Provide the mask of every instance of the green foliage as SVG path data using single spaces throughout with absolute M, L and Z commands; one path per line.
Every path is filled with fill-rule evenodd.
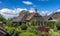
M 58 21 L 56 23 L 57 29 L 60 30 L 60 19 L 58 19 Z
M 37 29 L 37 27 L 33 26 L 32 26 L 28 28 L 27 31 L 33 33 L 37 35 L 38 34 Z
M 10 34 L 10 36 L 12 36 L 15 30 L 14 29 L 14 28 L 6 26 L 3 28 L 8 31 Z
M 5 19 L 0 13 L 0 21 L 6 20 Z
M 37 27 L 36 26 L 31 26 L 36 24 L 33 24 L 34 23 L 34 19 L 31 19 L 29 23 L 30 23 L 28 27 L 27 26 L 26 24 L 22 24 L 21 26 L 18 26 L 16 24 L 14 24 L 11 22 L 11 19 L 6 20 L 2 15 L 0 15 L 0 21 L 2 21 L 5 24 L 4 29 L 10 33 L 10 36 L 35 36 L 39 34 L 39 36 L 45 36 L 48 35 L 48 36 L 60 36 L 59 34 L 59 32 L 54 31 L 53 29 L 52 30 L 49 30 L 49 33 L 47 34 L 45 32 L 39 32 L 37 31 Z M 54 25 L 55 22 L 50 22 L 49 20 L 48 22 L 44 22 L 44 23 L 46 27 L 54 28 L 55 25 L 55 28 L 56 28 L 57 25 L 57 29 L 60 29 L 60 19 L 56 22 L 56 24 Z M 43 23 L 43 22 L 40 22 Z M 59 31 L 57 30 L 57 31 Z M 56 29 L 55 29 L 56 30 Z
M 6 19 L 0 14 L 0 21 L 1 21 L 5 24 L 6 23 Z
M 33 33 L 29 32 L 23 32 L 25 33 L 21 33 L 20 36 L 37 36 Z
M 48 36 L 47 33 L 43 32 L 40 32 L 40 36 Z
M 9 20 L 7 20 L 6 23 L 7 26 L 12 26 L 12 22 Z
M 10 33 L 10 36 L 19 36 L 19 35 L 21 31 L 21 29 L 19 28 L 11 27 L 5 26 L 4 29 Z
M 56 21 L 44 21 L 45 26 L 48 27 L 52 28 L 53 30 L 55 22 Z
M 12 23 L 10 19 L 5 19 L 0 13 L 0 21 L 4 22 L 2 23 L 8 26 L 12 26 Z
M 6 25 L 12 27 L 18 27 L 16 23 L 11 23 L 13 22 L 9 19 L 7 20 L 6 21 Z
M 27 28 L 26 24 L 23 24 L 19 27 L 21 27 L 21 30 L 27 30 Z
M 29 26 L 35 25 L 34 24 L 34 19 L 31 19 L 29 22 Z
M 60 36 L 58 32 L 54 32 L 54 30 L 52 29 L 50 29 L 49 34 L 49 36 Z
M 57 24 L 57 29 L 60 30 L 60 24 Z

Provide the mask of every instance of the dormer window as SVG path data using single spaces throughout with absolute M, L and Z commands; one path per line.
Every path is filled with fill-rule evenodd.
M 52 17 L 49 17 L 48 21 L 49 20 L 53 20 Z

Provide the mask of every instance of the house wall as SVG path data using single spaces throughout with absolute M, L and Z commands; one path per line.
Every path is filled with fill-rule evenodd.
M 0 32 L 0 36 L 5 36 L 5 35 Z

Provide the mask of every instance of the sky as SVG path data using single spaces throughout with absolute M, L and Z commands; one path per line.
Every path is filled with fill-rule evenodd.
M 1 13 L 4 17 L 9 18 L 14 17 L 19 15 L 17 14 L 21 12 L 19 11 L 25 10 L 29 10 L 27 11 L 33 12 L 35 8 L 36 9 L 38 10 L 38 14 L 39 13 L 42 15 L 46 13 L 49 14 L 56 11 L 60 11 L 60 0 L 0 0 L 0 15 Z

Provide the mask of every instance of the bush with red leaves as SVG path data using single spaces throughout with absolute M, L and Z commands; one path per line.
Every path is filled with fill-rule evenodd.
M 39 31 L 41 31 L 48 32 L 49 30 L 49 28 L 47 28 L 44 26 L 40 26 L 36 29 Z

